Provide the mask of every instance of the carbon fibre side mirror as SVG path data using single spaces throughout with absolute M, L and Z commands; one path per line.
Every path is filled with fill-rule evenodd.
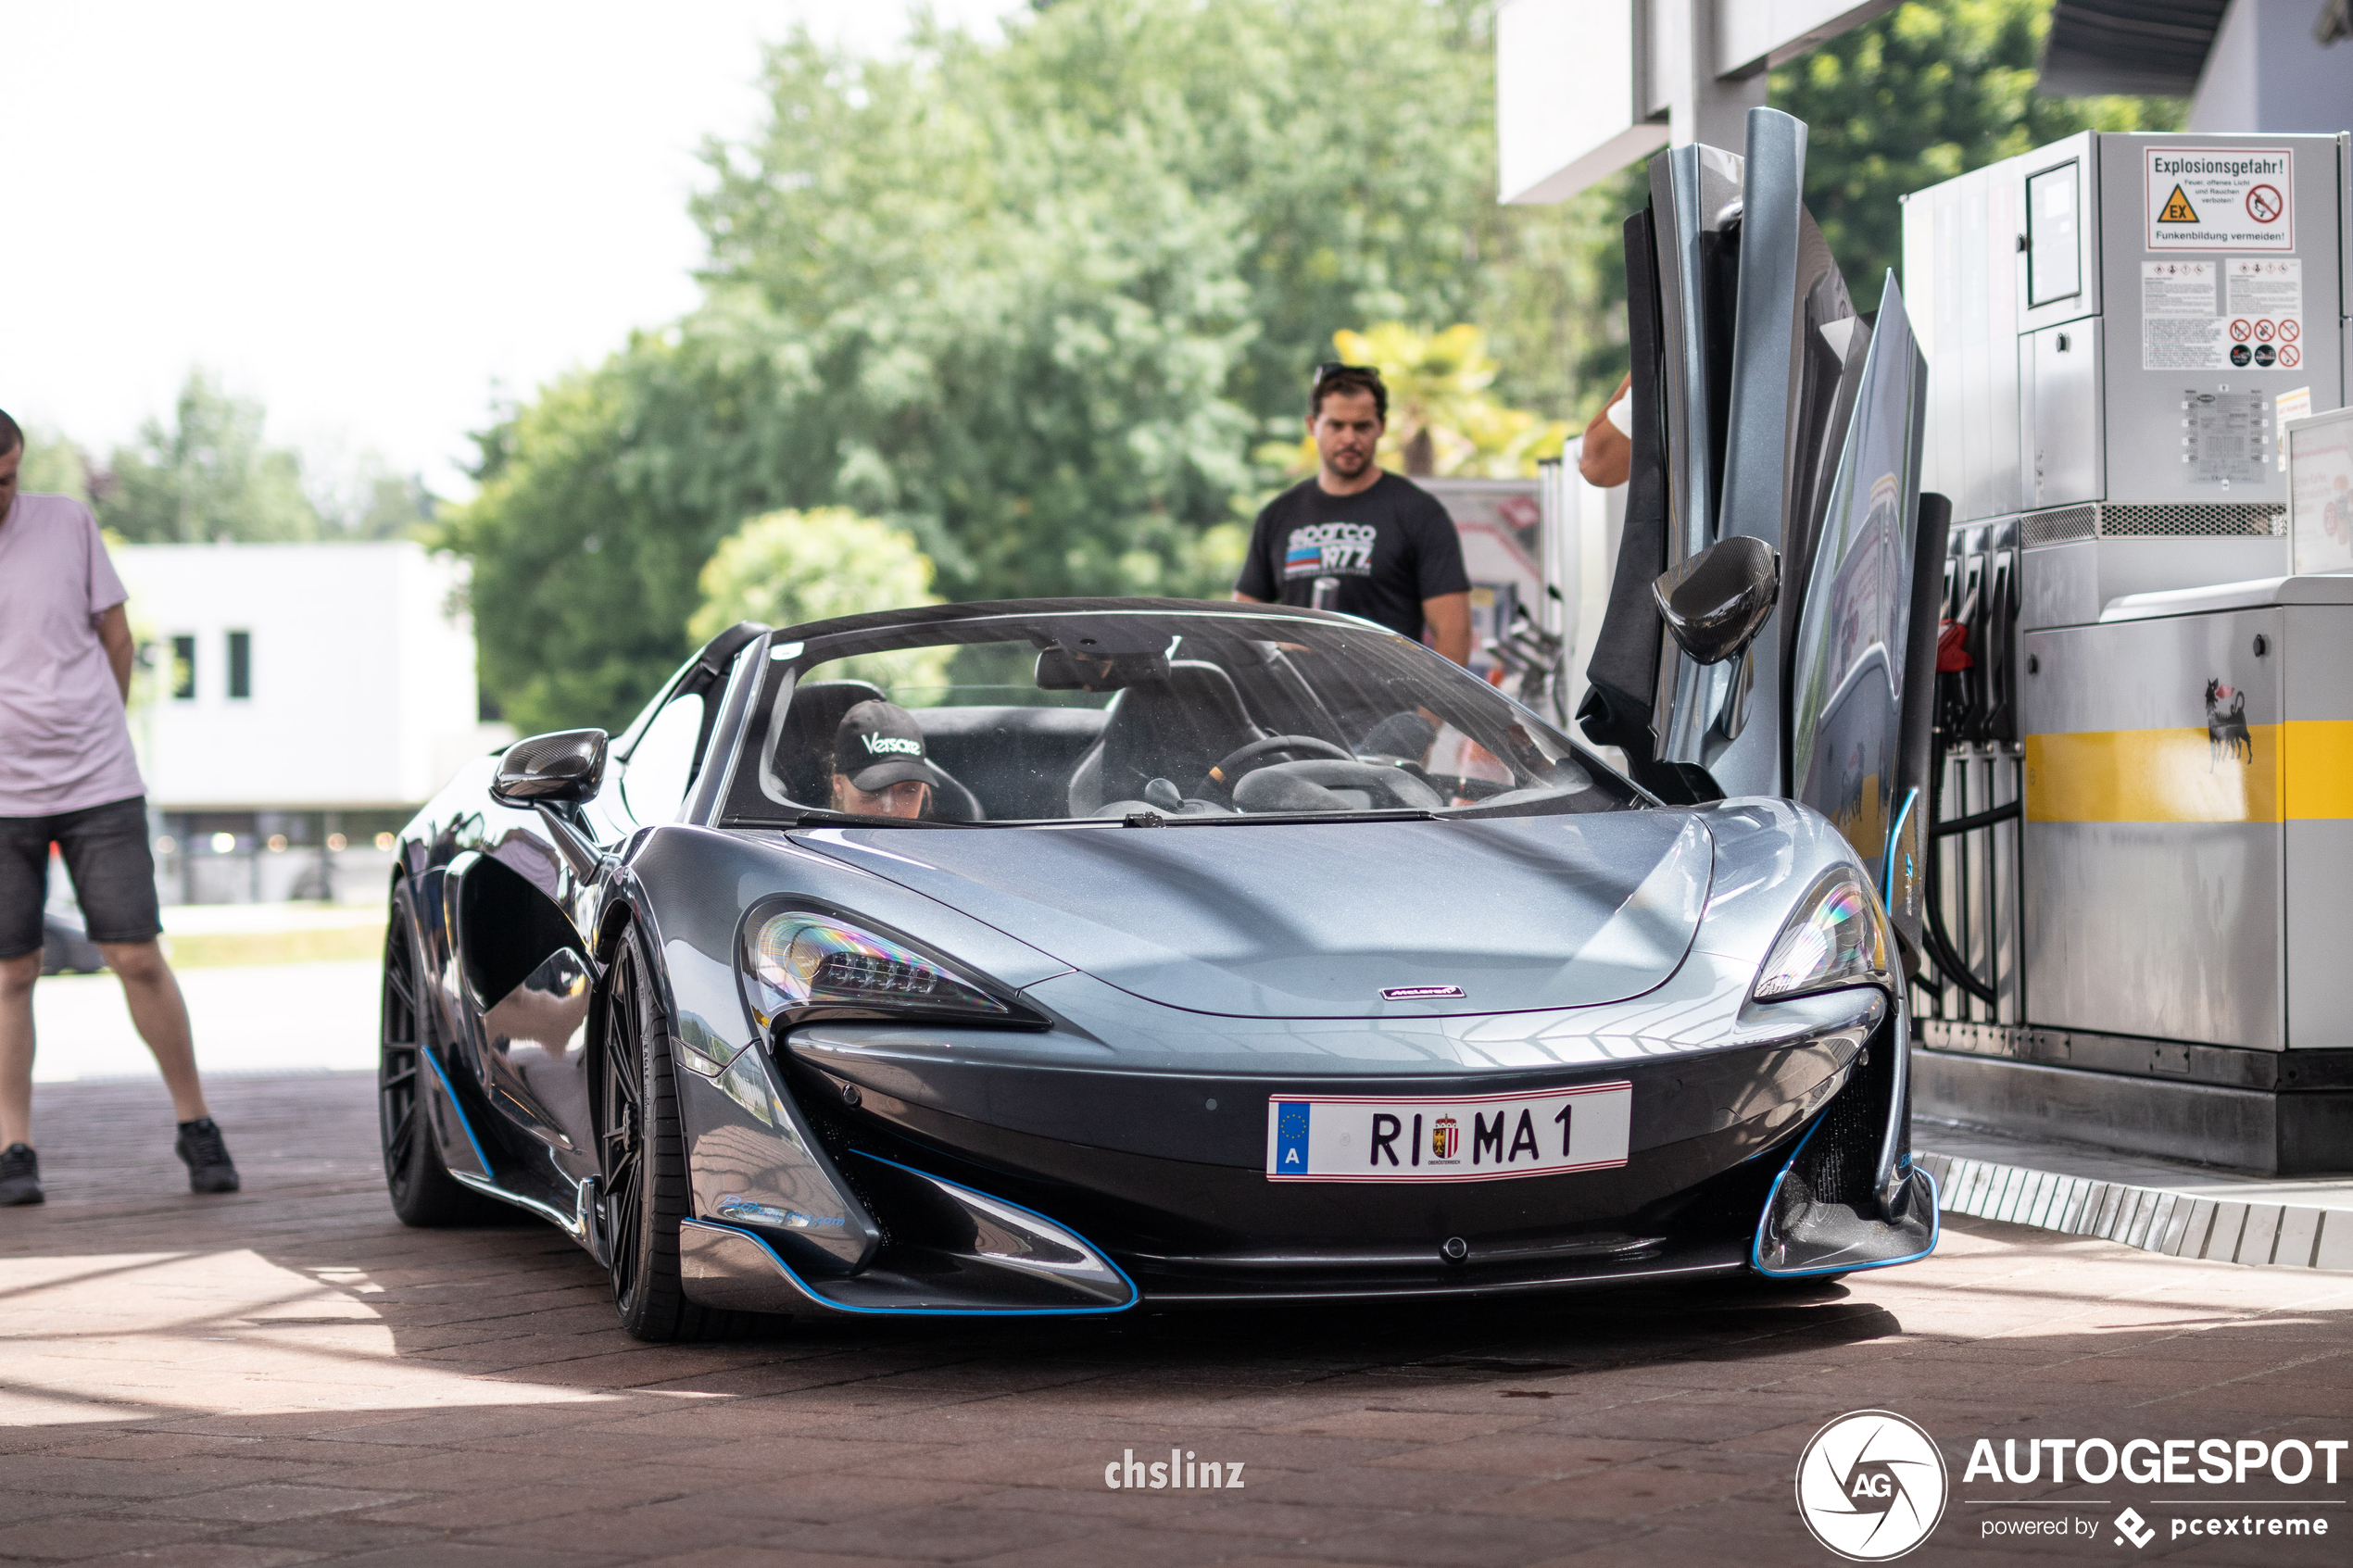
M 1723 539 L 1655 579 L 1653 595 L 1669 632 L 1680 647 L 1699 665 L 1713 665 L 1738 656 L 1755 639 L 1777 603 L 1780 558 L 1773 547 L 1755 536 L 1735 534 Z
M 536 804 L 576 804 L 593 798 L 599 791 L 607 759 L 608 735 L 602 729 L 584 729 L 545 734 L 516 741 L 502 754 L 489 793 L 499 803 L 525 808 Z

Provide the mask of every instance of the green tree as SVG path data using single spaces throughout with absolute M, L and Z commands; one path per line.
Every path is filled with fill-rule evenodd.
M 752 519 L 720 545 L 698 576 L 703 603 L 687 625 L 690 640 L 702 643 L 736 622 L 752 620 L 779 628 L 883 609 L 940 602 L 931 591 L 934 569 L 908 534 L 843 507 L 803 510 L 783 509 Z
M 753 519 L 720 545 L 699 574 L 702 605 L 688 624 L 689 640 L 702 642 L 740 621 L 754 621 L 780 628 L 875 610 L 940 602 L 931 589 L 935 568 L 908 534 L 844 507 L 803 510 L 783 509 Z M 953 650 L 932 648 L 849 659 L 828 667 L 827 677 L 875 680 L 903 704 L 911 699 L 904 688 L 937 687 L 945 681 Z
M 97 513 L 100 522 L 132 543 L 269 542 L 307 541 L 319 537 L 320 517 L 303 489 L 300 460 L 291 450 L 268 446 L 263 438 L 264 411 L 258 402 L 233 397 L 202 370 L 192 370 L 181 390 L 171 424 L 147 420 L 135 445 L 115 449 L 107 483 L 98 488 Z
M 1506 406 L 1492 395 L 1499 364 L 1487 350 L 1481 329 L 1465 322 L 1440 332 L 1421 331 L 1387 321 L 1362 332 L 1344 330 L 1333 335 L 1333 348 L 1341 362 L 1377 367 L 1388 390 L 1388 414 L 1377 458 L 1386 467 L 1416 476 L 1535 477 L 1540 460 L 1559 456 L 1569 432 L 1566 423 Z M 1265 449 L 1267 459 L 1282 462 L 1293 477 L 1315 471 L 1319 459 L 1313 436 L 1302 434 L 1295 443 Z
M 1901 268 L 1902 194 L 2082 131 L 2172 130 L 2182 125 L 2185 104 L 2178 99 L 2121 97 L 2045 98 L 2032 92 L 2052 0 L 1910 0 L 1894 10 L 1771 73 L 1769 101 L 1809 125 L 1806 197 L 1860 308 L 1875 309 L 1887 270 Z
M 31 426 L 23 431 L 25 447 L 19 472 L 19 487 L 22 491 L 64 495 L 87 503 L 91 494 L 89 459 L 80 447 L 52 431 Z
M 380 541 L 430 538 L 438 508 L 437 498 L 425 487 L 421 475 L 396 473 L 377 452 L 363 449 L 355 455 L 345 448 L 313 448 L 305 464 L 306 490 L 319 516 L 321 538 L 332 541 Z
M 1309 369 L 1336 330 L 1370 319 L 1472 320 L 1518 232 L 1557 229 L 1559 213 L 1499 209 L 1492 199 L 1491 55 L 1473 5 L 1385 4 L 1351 9 L 1322 0 L 1213 0 L 1180 7 L 1067 0 L 991 42 L 929 29 L 900 59 L 847 59 L 798 38 L 769 56 L 769 123 L 745 145 L 713 148 L 714 186 L 695 208 L 711 244 L 704 307 L 516 411 L 484 438 L 479 496 L 451 515 L 444 538 L 471 556 L 486 684 L 518 723 L 618 720 L 682 657 L 700 566 L 744 518 L 778 508 L 851 507 L 912 536 L 954 599 L 1101 592 L 1223 593 L 1240 550 L 1232 505 L 1264 480 L 1248 453 L 1273 430 L 1295 433 Z M 1556 310 L 1522 309 L 1528 321 L 1579 316 L 1561 283 Z
M 702 307 L 509 412 L 482 440 L 477 498 L 447 515 L 441 537 L 470 555 L 485 685 L 520 724 L 623 720 L 686 653 L 702 565 L 744 520 L 780 508 L 850 508 L 913 538 L 950 599 L 1102 592 L 1222 593 L 1240 550 L 1234 517 L 1280 477 L 1315 364 L 1337 332 L 1376 322 L 1474 323 L 1495 363 L 1485 393 L 1502 408 L 1580 425 L 1625 368 L 1621 222 L 1646 196 L 1640 169 L 1555 207 L 1504 207 L 1494 201 L 1493 40 L 1482 0 L 1061 0 L 985 39 L 925 25 L 899 57 L 851 58 L 796 36 L 767 56 L 765 124 L 743 144 L 711 147 L 711 185 L 693 207 L 710 244 Z M 1897 252 L 1899 192 L 2089 123 L 2159 122 L 2164 106 L 2049 104 L 2028 91 L 2048 0 L 1946 0 L 1906 6 L 1774 77 L 1775 101 L 1814 121 L 1808 197 L 1864 302 Z

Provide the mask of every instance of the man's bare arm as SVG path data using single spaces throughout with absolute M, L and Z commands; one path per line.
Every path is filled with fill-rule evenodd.
M 1628 393 L 1630 386 L 1630 371 L 1586 428 L 1578 470 L 1587 483 L 1604 489 L 1627 483 L 1630 472 L 1631 441 L 1608 419 L 1608 408 Z
M 1238 602 L 1257 604 L 1270 602 L 1258 599 L 1236 590 L 1231 596 L 1233 601 Z
M 1471 622 L 1468 592 L 1459 592 L 1424 599 L 1422 608 L 1436 650 L 1456 663 L 1467 666 L 1471 651 Z
M 125 606 L 119 604 L 101 613 L 96 621 L 97 633 L 104 647 L 122 698 L 126 705 L 135 659 L 135 645 L 129 626 Z

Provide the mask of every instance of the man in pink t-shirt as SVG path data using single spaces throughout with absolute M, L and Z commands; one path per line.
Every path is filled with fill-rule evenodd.
M 0 411 L 0 1207 L 44 1201 L 31 1131 L 31 1071 L 35 1046 L 31 992 L 40 973 L 46 880 L 53 844 L 63 857 L 93 941 L 122 984 L 134 1024 L 157 1060 L 179 1118 L 178 1153 L 196 1192 L 234 1192 L 239 1177 L 203 1098 L 183 999 L 157 942 L 160 927 L 144 795 L 124 711 L 134 652 L 124 607 L 126 596 L 88 508 L 66 496 L 18 493 L 24 437 L 13 420 Z

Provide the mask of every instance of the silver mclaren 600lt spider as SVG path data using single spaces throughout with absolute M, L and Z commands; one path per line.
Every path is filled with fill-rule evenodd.
M 503 1202 L 555 1223 L 607 1267 L 626 1329 L 654 1340 L 718 1334 L 744 1315 L 1111 1315 L 1144 1307 L 1512 1294 L 1720 1275 L 1816 1277 L 1922 1258 L 1936 1242 L 1935 1193 L 1907 1145 L 1907 1014 L 1877 879 L 1826 817 L 1777 797 L 1667 807 L 1529 710 L 1420 645 L 1354 619 L 1277 606 L 1112 598 L 937 606 L 781 629 L 739 624 L 699 651 L 620 736 L 591 729 L 526 738 L 461 772 L 404 831 L 390 896 L 379 1093 L 391 1201 L 409 1224 L 451 1224 Z

